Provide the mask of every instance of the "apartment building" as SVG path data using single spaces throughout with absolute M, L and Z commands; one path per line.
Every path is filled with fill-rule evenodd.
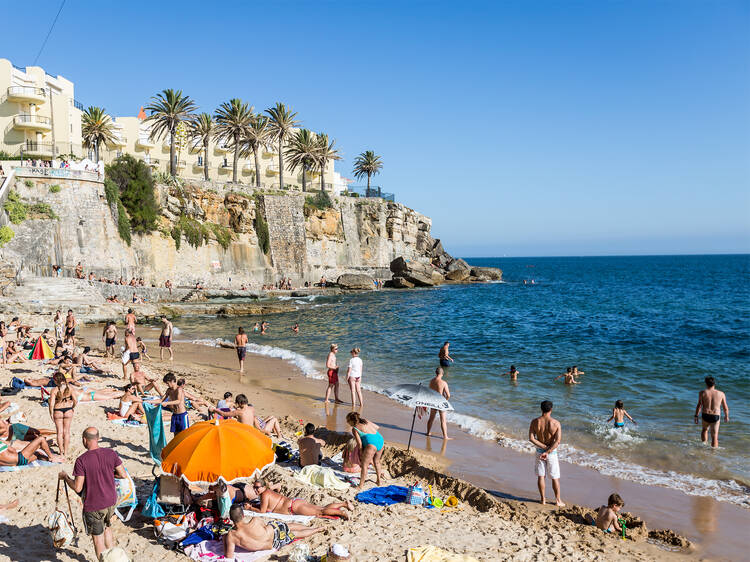
M 32 66 L 22 68 L 12 64 L 9 60 L 0 58 L 0 130 L 2 134 L 0 141 L 0 150 L 12 156 L 49 159 L 71 154 L 79 158 L 86 154 L 82 148 L 81 125 L 82 105 L 75 100 L 74 83 L 61 76 L 53 76 L 40 67 Z

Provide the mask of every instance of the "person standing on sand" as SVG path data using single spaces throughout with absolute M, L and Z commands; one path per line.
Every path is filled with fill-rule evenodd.
M 361 389 L 361 380 L 363 369 L 362 359 L 359 357 L 360 349 L 356 347 L 351 350 L 352 357 L 350 360 L 347 373 L 347 381 L 349 385 L 352 398 L 352 404 L 353 408 L 357 407 L 356 402 L 356 398 L 359 397 L 360 406 L 363 406 L 363 399 Z
M 529 429 L 529 441 L 536 446 L 536 452 L 535 469 L 537 477 L 537 482 L 542 504 L 546 504 L 545 493 L 545 476 L 549 474 L 556 500 L 555 504 L 560 507 L 566 506 L 560 499 L 560 469 L 557 449 L 561 440 L 561 424 L 550 415 L 554 404 L 547 399 L 541 403 L 542 415 L 531 422 Z
M 447 341 L 445 341 L 439 352 L 439 356 L 440 366 L 444 369 L 450 367 L 454 360 L 450 357 L 449 352 L 450 343 Z
M 103 331 L 102 337 L 105 343 L 105 356 L 110 357 L 108 356 L 115 357 L 115 348 L 117 332 L 117 328 L 114 322 L 109 321 L 105 327 Z
M 439 366 L 435 372 L 435 377 L 429 382 L 429 387 L 443 396 L 447 399 L 450 399 L 450 393 L 448 384 L 443 379 L 443 369 Z M 444 441 L 451 440 L 447 434 L 447 429 L 446 412 L 441 410 L 439 413 L 442 433 Z M 430 411 L 430 415 L 427 424 L 426 436 L 431 436 L 431 429 L 438 410 L 431 408 Z
M 70 342 L 73 345 L 75 345 L 75 329 L 77 325 L 77 321 L 74 316 L 73 311 L 69 309 L 67 312 L 67 316 L 65 322 L 65 340 Z
M 173 325 L 163 314 L 161 317 L 162 328 L 159 340 L 160 354 L 160 360 L 163 360 L 163 350 L 166 349 L 169 351 L 169 360 L 173 362 L 173 351 L 171 346 L 173 330 Z
M 64 471 L 59 472 L 58 478 L 80 495 L 85 487 L 86 491 L 83 502 L 83 521 L 87 533 L 92 537 L 96 558 L 98 560 L 102 552 L 115 546 L 110 526 L 117 499 L 117 493 L 114 478 L 124 479 L 129 478 L 118 455 L 113 449 L 99 447 L 99 431 L 94 427 L 88 427 L 83 433 L 82 442 L 87 451 L 76 459 L 72 478 Z
M 698 401 L 695 412 L 694 423 L 698 424 L 699 412 L 700 414 L 702 409 L 702 424 L 701 439 L 703 443 L 707 442 L 708 433 L 710 432 L 711 436 L 711 446 L 715 448 L 718 447 L 718 436 L 721 419 L 721 410 L 724 409 L 725 421 L 729 423 L 729 411 L 725 393 L 716 389 L 714 377 L 709 376 L 705 378 L 706 389 L 700 391 Z
M 61 310 L 57 310 L 55 314 L 54 320 L 54 324 L 55 334 L 56 341 L 62 341 L 64 334 L 63 328 L 64 324 Z
M 331 344 L 326 361 L 326 365 L 328 382 L 324 403 L 328 403 L 332 389 L 334 394 L 334 399 L 336 404 L 343 403 L 339 398 L 339 379 L 338 375 L 339 369 L 336 354 L 338 350 L 338 346 L 335 344 Z
M 248 338 L 244 331 L 244 327 L 239 327 L 237 335 L 235 337 L 235 346 L 238 359 L 239 363 L 239 372 L 242 373 L 244 372 L 244 364 L 246 353 L 246 347 L 248 342 Z
M 131 329 L 135 334 L 135 327 L 137 320 L 132 308 L 129 308 L 125 319 L 126 329 Z
M 137 340 L 133 331 L 132 328 L 127 328 L 125 332 L 125 346 L 126 348 L 122 356 L 123 374 L 123 379 L 127 379 L 127 367 L 128 363 L 132 363 L 135 371 L 136 369 L 136 362 L 140 360 L 140 353 L 138 350 Z

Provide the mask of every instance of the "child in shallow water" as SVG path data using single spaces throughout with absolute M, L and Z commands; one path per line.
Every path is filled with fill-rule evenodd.
M 590 524 L 595 526 L 605 532 L 610 533 L 614 530 L 615 532 L 620 533 L 621 529 L 619 522 L 618 514 L 624 505 L 624 502 L 618 494 L 614 493 L 609 496 L 607 506 L 602 505 L 598 510 L 596 518 L 589 514 L 585 518 Z
M 624 404 L 622 400 L 617 400 L 614 407 L 612 412 L 612 416 L 606 421 L 608 422 L 614 420 L 614 428 L 620 428 L 624 427 L 624 419 L 627 417 L 632 423 L 637 424 L 631 416 L 627 412 L 624 408 Z

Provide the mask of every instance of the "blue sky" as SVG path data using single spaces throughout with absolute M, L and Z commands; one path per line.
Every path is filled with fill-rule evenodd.
M 337 168 L 349 177 L 354 156 L 369 148 L 381 155 L 386 166 L 376 181 L 400 201 L 432 217 L 434 234 L 455 255 L 492 256 L 750 252 L 750 3 L 741 1 L 409 2 L 91 2 L 68 0 L 37 64 L 75 81 L 77 98 L 86 105 L 101 105 L 114 115 L 133 115 L 156 92 L 167 87 L 184 89 L 207 112 L 231 97 L 240 97 L 261 110 L 280 100 L 294 107 L 306 127 L 334 136 L 345 157 Z M 31 15 L 17 15 L 30 25 L 6 25 L 0 37 L 0 55 L 20 65 L 32 64 L 60 2 L 39 0 Z

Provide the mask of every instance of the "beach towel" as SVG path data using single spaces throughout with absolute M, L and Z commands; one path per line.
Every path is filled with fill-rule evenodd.
M 362 503 L 367 503 L 376 505 L 385 506 L 405 502 L 408 494 L 408 487 L 392 485 L 390 486 L 373 488 L 360 493 L 355 496 L 356 500 Z
M 51 466 L 60 466 L 60 463 L 54 463 L 49 461 L 39 460 L 35 460 L 23 466 L 0 466 L 0 472 L 7 472 L 20 470 L 28 468 L 42 467 Z
M 307 525 L 315 518 L 314 516 L 292 515 L 288 514 L 268 513 L 260 513 L 244 510 L 243 511 L 245 518 L 252 517 L 259 517 L 283 521 L 288 523 L 291 522 Z
M 351 486 L 337 477 L 332 469 L 316 465 L 305 466 L 299 473 L 295 474 L 296 479 L 307 484 L 322 488 L 338 490 L 348 490 Z
M 476 558 L 467 555 L 455 554 L 431 545 L 419 546 L 421 547 L 410 548 L 407 552 L 407 562 L 479 562 Z
M 167 443 L 167 439 L 162 417 L 162 408 L 161 404 L 154 405 L 146 403 L 142 403 L 145 411 L 149 430 L 149 451 L 151 458 L 155 464 L 161 465 L 161 452 Z
M 185 554 L 194 560 L 203 561 L 207 560 L 212 561 L 227 561 L 231 560 L 224 557 L 224 551 L 223 542 L 210 540 L 199 543 L 185 548 Z M 277 551 L 269 550 L 254 552 L 247 552 L 240 548 L 235 548 L 235 556 L 233 560 L 243 562 L 252 562 L 268 556 Z

